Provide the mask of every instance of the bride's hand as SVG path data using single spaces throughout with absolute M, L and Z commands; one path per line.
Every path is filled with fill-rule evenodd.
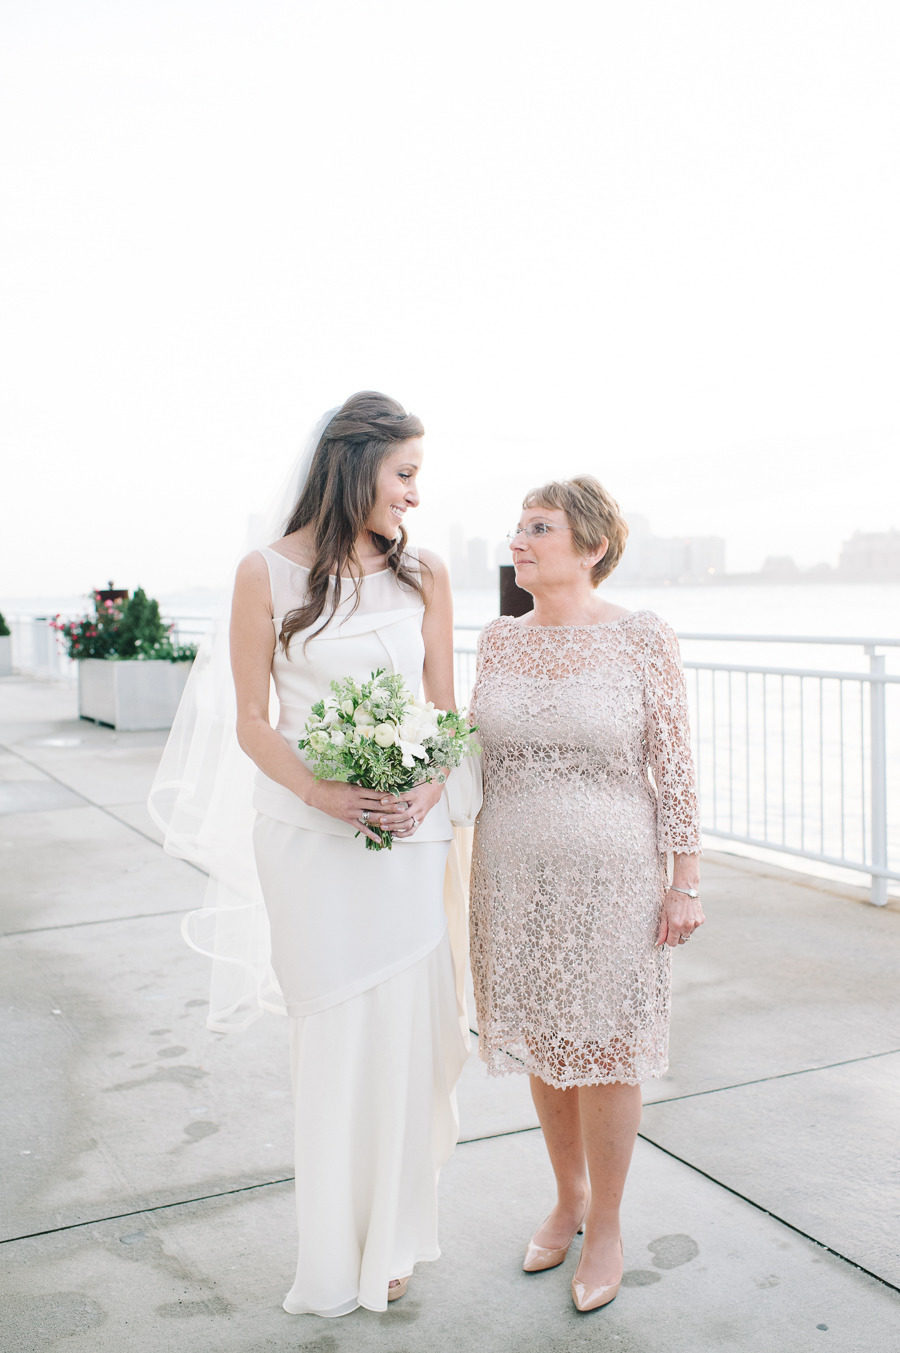
M 310 806 L 350 825 L 372 840 L 380 844 L 381 838 L 368 826 L 369 820 L 377 826 L 383 811 L 382 807 L 385 797 L 382 791 L 371 790 L 337 781 L 322 780 L 314 782 L 307 801 Z
M 433 781 L 415 787 L 398 796 L 381 797 L 381 810 L 377 818 L 378 824 L 400 839 L 407 839 L 413 836 L 427 815 L 440 799 L 444 788 L 443 783 Z

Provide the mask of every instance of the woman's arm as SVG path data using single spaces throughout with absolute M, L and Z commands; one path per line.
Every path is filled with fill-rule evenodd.
M 307 803 L 314 777 L 269 723 L 269 706 L 271 667 L 275 649 L 275 639 L 268 573 L 264 559 L 259 553 L 252 553 L 242 560 L 237 570 L 232 604 L 230 634 L 231 663 L 237 702 L 236 732 L 240 746 L 267 776 L 290 790 Z
M 376 792 L 333 781 L 318 781 L 269 722 L 269 701 L 271 670 L 276 640 L 268 572 L 263 556 L 256 552 L 244 558 L 237 570 L 232 607 L 230 636 L 232 668 L 237 702 L 236 732 L 240 746 L 266 775 L 292 792 L 306 804 L 358 828 L 374 840 L 379 839 L 359 821 L 364 812 L 377 813 L 384 797 Z
M 673 854 L 672 884 L 666 892 L 656 943 L 672 946 L 687 938 L 705 920 L 699 897 L 691 897 L 685 890 L 699 892 L 700 826 L 690 734 L 686 692 L 676 637 L 670 627 L 660 622 L 650 641 L 645 680 L 648 754 L 658 796 L 658 842 L 660 851 Z
M 422 579 L 425 590 L 425 611 L 422 624 L 422 632 L 425 649 L 423 672 L 423 685 L 426 699 L 440 709 L 455 709 L 453 654 L 452 598 L 448 571 L 442 560 L 430 551 L 420 550 L 417 555 L 423 564 Z M 381 824 L 401 836 L 409 838 L 442 796 L 443 784 L 439 781 L 430 781 L 404 793 L 398 801 L 409 806 L 401 811 L 382 815 Z
M 423 573 L 423 581 L 426 592 L 426 602 L 422 628 L 425 651 L 423 682 L 426 699 L 432 701 L 438 709 L 455 709 L 453 640 L 453 609 L 449 573 L 443 561 L 430 551 L 419 551 L 419 558 L 427 566 Z
M 647 753 L 658 795 L 658 845 L 661 852 L 691 855 L 700 853 L 700 829 L 695 772 L 691 748 L 687 697 L 676 636 L 669 626 L 657 620 L 649 637 L 644 683 Z
M 699 855 L 674 853 L 672 882 L 666 893 L 656 940 L 656 946 L 667 944 L 671 947 L 687 940 L 696 928 L 706 921 L 699 897 L 690 897 L 683 889 L 699 892 Z

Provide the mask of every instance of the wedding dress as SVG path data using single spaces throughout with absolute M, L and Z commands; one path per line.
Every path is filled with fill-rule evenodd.
M 485 795 L 475 834 L 471 906 L 471 957 L 479 1025 L 479 1052 L 493 1073 L 530 1071 L 558 1089 L 608 1082 L 639 1083 L 667 1067 L 671 950 L 654 944 L 666 886 L 666 853 L 699 853 L 700 837 L 685 691 L 675 635 L 654 613 L 642 610 L 601 625 L 564 627 L 526 626 L 504 616 L 488 625 L 481 636 L 472 710 L 483 749 Z
M 257 771 L 254 798 L 256 860 L 271 931 L 272 963 L 291 1023 L 291 1064 L 295 1098 L 295 1159 L 299 1249 L 295 1281 L 284 1303 L 286 1311 L 338 1317 L 360 1306 L 384 1311 L 390 1279 L 409 1275 L 417 1261 L 437 1259 L 436 1192 L 438 1170 L 453 1149 L 457 1134 L 454 1086 L 465 1057 L 442 891 L 452 829 L 443 797 L 410 840 L 396 839 L 392 851 L 368 852 L 352 827 L 303 803 L 285 788 Z M 305 632 L 294 635 L 287 655 L 277 646 L 272 671 L 279 705 L 277 729 L 294 750 L 312 704 L 328 693 L 330 680 L 350 676 L 362 681 L 378 668 L 402 673 L 412 692 L 420 689 L 424 656 L 422 600 L 387 570 L 364 577 L 356 607 L 352 581 L 342 579 L 342 599 L 333 620 L 304 645 Z M 304 600 L 307 570 L 273 549 L 263 549 L 271 586 L 276 636 L 285 614 Z

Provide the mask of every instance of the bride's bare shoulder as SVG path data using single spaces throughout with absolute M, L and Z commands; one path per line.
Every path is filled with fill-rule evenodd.
M 235 574 L 232 608 L 232 616 L 251 613 L 261 606 L 271 611 L 271 590 L 267 563 L 261 551 L 253 550 L 239 562 Z

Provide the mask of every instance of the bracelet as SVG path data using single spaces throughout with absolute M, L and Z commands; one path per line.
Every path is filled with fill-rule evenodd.
M 698 899 L 700 895 L 699 891 L 693 888 L 681 888 L 674 885 L 669 885 L 669 890 L 678 892 L 688 896 L 693 899 Z

